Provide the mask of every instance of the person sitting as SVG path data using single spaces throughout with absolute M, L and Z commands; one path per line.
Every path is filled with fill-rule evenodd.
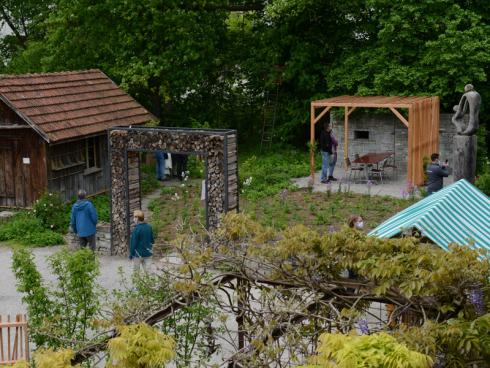
M 431 156 L 431 163 L 427 167 L 426 171 L 428 179 L 427 184 L 427 191 L 428 195 L 429 195 L 442 189 L 443 187 L 443 178 L 450 176 L 450 171 L 447 160 L 444 164 L 440 164 L 439 157 L 439 153 L 433 153 Z

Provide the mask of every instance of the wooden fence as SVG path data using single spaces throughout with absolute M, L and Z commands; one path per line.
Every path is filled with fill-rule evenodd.
M 17 314 L 14 321 L 11 321 L 11 317 L 7 316 L 5 321 L 0 315 L 0 365 L 12 365 L 21 359 L 29 360 L 29 351 L 28 328 L 26 315 Z

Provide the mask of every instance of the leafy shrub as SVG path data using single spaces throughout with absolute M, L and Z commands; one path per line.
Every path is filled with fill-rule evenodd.
M 117 327 L 120 335 L 110 340 L 108 345 L 111 361 L 107 366 L 109 368 L 132 368 L 159 367 L 165 367 L 165 363 L 171 360 L 174 356 L 175 341 L 172 338 L 163 334 L 145 323 L 141 323 L 135 325 L 123 326 Z
M 40 219 L 29 213 L 25 212 L 20 212 L 11 219 L 0 226 L 0 241 L 7 241 L 12 240 L 18 242 L 23 245 L 30 245 L 45 246 L 63 244 L 64 242 L 63 236 L 59 233 L 45 228 Z
M 194 178 L 203 179 L 204 177 L 204 162 L 198 159 L 199 158 L 195 155 L 189 155 L 188 158 L 187 170 L 189 171 L 189 176 L 190 178 Z
M 92 201 L 92 202 L 96 209 L 99 221 L 108 222 L 106 223 L 110 222 L 110 196 L 107 194 L 101 194 L 103 195 L 98 195 L 89 199 Z
M 159 187 L 159 183 L 156 177 L 156 169 L 155 164 L 150 165 L 143 164 L 141 166 L 141 180 L 140 178 L 141 192 L 143 194 L 147 194 L 153 191 Z
M 485 194 L 490 196 L 490 173 L 487 172 L 478 177 L 478 178 L 476 181 L 476 186 Z
M 67 213 L 69 209 L 68 204 L 63 201 L 57 193 L 45 193 L 36 201 L 33 207 L 33 212 L 40 221 L 43 227 L 61 233 L 66 233 L 68 228 L 70 219 Z
M 371 335 L 365 335 L 361 336 L 337 334 L 326 333 L 320 336 L 319 340 L 318 355 L 313 360 L 314 364 L 302 367 L 304 368 L 345 367 L 353 368 L 360 367 L 371 368 L 384 367 L 417 368 L 428 368 L 432 366 L 433 362 L 430 356 L 417 352 L 409 350 L 407 347 L 401 344 L 393 337 L 382 332 Z
M 241 194 L 248 199 L 255 200 L 276 194 L 283 189 L 292 189 L 293 185 L 290 180 L 294 178 L 308 176 L 310 171 L 309 162 L 309 152 L 292 149 L 283 149 L 270 154 L 259 156 L 252 155 L 241 164 L 239 172 L 240 174 Z
M 99 301 L 99 295 L 97 285 L 97 277 L 99 273 L 99 264 L 92 251 L 86 248 L 73 252 L 65 249 L 49 257 L 48 261 L 51 272 L 56 278 L 55 288 L 46 287 L 36 266 L 32 253 L 24 249 L 15 250 L 12 259 L 12 268 L 17 281 L 17 289 L 22 295 L 22 300 L 28 307 L 30 334 L 37 347 L 75 347 L 78 342 L 84 340 L 89 333 L 92 319 L 98 311 Z

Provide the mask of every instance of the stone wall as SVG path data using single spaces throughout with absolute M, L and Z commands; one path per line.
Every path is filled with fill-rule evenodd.
M 111 233 L 110 224 L 104 223 L 97 223 L 96 238 L 96 252 L 106 255 L 111 255 Z M 79 244 L 78 237 L 73 233 L 71 232 L 66 235 L 66 240 L 70 249 L 79 249 Z
M 227 132 L 221 131 L 202 130 L 154 129 L 134 128 L 136 129 L 115 129 L 110 131 L 109 140 L 111 156 L 111 171 L 112 249 L 112 254 L 126 255 L 128 251 L 129 235 L 129 205 L 132 199 L 128 184 L 128 154 L 132 151 L 152 151 L 161 150 L 172 153 L 196 153 L 205 157 L 207 165 L 206 189 L 207 217 L 207 224 L 209 228 L 217 227 L 220 214 L 232 209 L 231 205 L 238 206 L 238 187 L 236 179 L 237 175 L 235 161 L 235 171 L 225 178 L 225 168 L 230 168 L 228 161 L 231 156 L 236 157 L 236 144 L 228 144 L 228 138 L 236 140 L 236 132 L 232 131 Z M 233 186 L 231 181 L 232 176 L 235 181 Z M 232 149 L 233 154 L 229 155 Z
M 397 117 L 392 114 L 385 114 L 353 113 L 349 118 L 349 155 L 352 159 L 355 154 L 362 154 L 370 152 L 379 152 L 390 151 L 395 153 L 395 164 L 398 168 L 398 175 L 405 175 L 407 170 L 408 150 L 408 130 L 403 123 L 401 123 Z M 439 132 L 440 140 L 440 154 L 443 159 L 447 157 L 450 161 L 452 157 L 453 137 L 455 133 L 455 128 L 451 121 L 451 114 L 440 114 L 440 128 Z M 338 160 L 339 164 L 343 165 L 344 129 L 344 121 L 343 116 L 337 117 L 331 116 L 331 121 L 333 125 L 334 134 L 339 139 Z M 369 139 L 355 138 L 356 131 L 368 132 Z

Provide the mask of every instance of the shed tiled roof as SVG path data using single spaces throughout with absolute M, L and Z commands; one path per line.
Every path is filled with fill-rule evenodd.
M 120 126 L 139 125 L 156 118 L 119 87 L 101 71 L 96 70 L 77 71 L 54 73 L 17 75 L 0 75 L 0 100 L 2 100 L 49 142 L 56 142 L 82 136 L 90 135 L 105 131 L 109 127 Z

